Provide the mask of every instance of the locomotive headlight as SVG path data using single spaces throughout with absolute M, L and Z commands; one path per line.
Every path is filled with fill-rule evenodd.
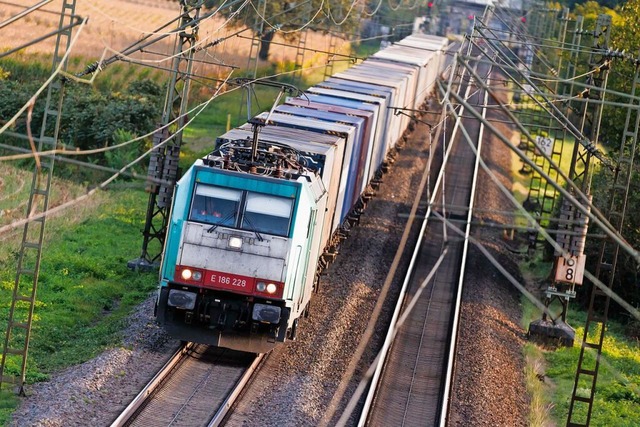
M 261 281 L 258 281 L 256 285 L 256 291 L 263 293 L 267 293 L 271 295 L 275 294 L 277 292 L 278 288 L 276 284 L 274 283 L 269 283 Z
M 266 289 L 267 293 L 272 294 L 274 294 L 277 290 L 277 286 L 273 283 L 269 283 L 266 287 Z
M 189 280 L 191 279 L 193 274 L 191 270 L 189 269 L 183 269 L 181 273 L 181 277 L 185 280 Z
M 203 276 L 203 272 L 195 269 L 187 268 L 183 268 L 185 269 L 179 270 L 180 277 L 185 281 L 193 281 L 200 282 Z
M 243 241 L 242 242 L 242 238 L 238 237 L 230 237 L 229 240 L 228 245 L 230 248 L 237 249 L 241 249 Z

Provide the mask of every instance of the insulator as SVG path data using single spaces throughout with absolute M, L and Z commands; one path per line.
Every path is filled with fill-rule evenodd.
M 167 139 L 168 133 L 167 128 L 162 129 L 157 129 L 152 138 L 152 145 L 155 147 L 150 156 L 149 165 L 147 173 L 148 180 L 147 181 L 146 192 L 157 193 L 158 189 L 157 181 L 162 179 L 162 175 L 164 152 L 164 147 L 156 147 Z M 161 125 L 157 126 L 161 128 Z
M 180 147 L 175 145 L 169 145 L 167 148 L 163 164 L 162 178 L 164 181 L 160 186 L 157 201 L 158 207 L 162 208 L 170 206 L 174 186 L 177 179 Z

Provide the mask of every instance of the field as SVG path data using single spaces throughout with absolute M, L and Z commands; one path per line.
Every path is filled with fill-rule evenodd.
M 73 56 L 84 59 L 71 62 L 73 71 L 79 71 L 100 58 L 104 54 L 108 57 L 121 51 L 141 38 L 155 31 L 178 16 L 179 8 L 178 3 L 166 0 L 99 0 L 85 1 L 79 0 L 76 12 L 79 16 L 90 18 L 72 51 Z M 55 13 L 61 9 L 62 0 L 55 0 L 50 4 L 5 28 L 0 31 L 0 51 L 18 46 L 57 29 L 58 25 L 58 18 Z M 217 46 L 209 48 L 199 53 L 196 58 L 205 59 L 209 62 L 216 62 L 245 68 L 251 47 L 251 40 L 234 36 Z M 202 45 L 214 40 L 227 37 L 239 30 L 225 25 L 223 19 L 215 15 L 201 24 L 198 43 Z M 270 62 L 294 61 L 296 53 L 296 43 L 285 42 L 280 36 L 276 36 L 270 52 Z M 22 54 L 37 54 L 46 57 L 51 56 L 55 43 L 55 36 L 22 50 Z M 309 33 L 306 42 L 307 49 L 329 50 L 329 37 L 318 33 Z M 0 1 L 0 22 L 23 10 L 24 6 L 11 2 Z M 199 74 L 210 75 L 225 75 L 229 68 L 203 64 L 199 64 L 193 71 Z M 151 66 L 170 67 L 170 60 L 159 61 L 159 56 L 152 54 L 134 54 L 131 59 L 148 61 Z M 146 50 L 163 54 L 173 51 L 173 41 L 170 37 L 157 44 L 152 46 Z M 325 56 L 317 53 L 305 55 L 305 64 L 316 63 Z M 349 43 L 339 43 L 338 48 L 344 53 L 349 51 Z M 170 30 L 175 25 L 171 25 L 156 34 L 161 35 Z M 242 37 L 250 35 L 249 31 L 242 34 Z

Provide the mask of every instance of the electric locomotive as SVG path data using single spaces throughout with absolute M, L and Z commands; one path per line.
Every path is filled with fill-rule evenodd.
M 321 227 L 316 227 L 316 214 L 325 211 L 327 194 L 318 171 L 304 166 L 304 155 L 287 147 L 260 142 L 253 147 L 245 141 L 232 141 L 224 144 L 215 152 L 194 164 L 177 183 L 161 271 L 161 286 L 156 316 L 169 333 L 185 340 L 259 353 L 270 351 L 276 343 L 295 338 L 298 318 L 307 307 L 312 291 L 320 248 Z

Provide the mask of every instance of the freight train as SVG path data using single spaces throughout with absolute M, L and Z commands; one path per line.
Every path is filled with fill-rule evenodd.
M 318 286 L 319 274 L 337 253 L 336 248 L 348 229 L 358 218 L 396 145 L 402 139 L 411 121 L 407 114 L 397 114 L 398 108 L 419 109 L 433 90 L 436 78 L 444 65 L 445 38 L 423 35 L 412 35 L 372 55 L 361 63 L 341 72 L 310 88 L 301 96 L 289 98 L 281 105 L 218 137 L 214 152 L 194 163 L 176 184 L 160 272 L 160 286 L 155 311 L 157 320 L 171 335 L 183 340 L 257 353 L 269 352 L 279 343 L 296 338 L 299 320 L 308 314 L 311 295 Z

